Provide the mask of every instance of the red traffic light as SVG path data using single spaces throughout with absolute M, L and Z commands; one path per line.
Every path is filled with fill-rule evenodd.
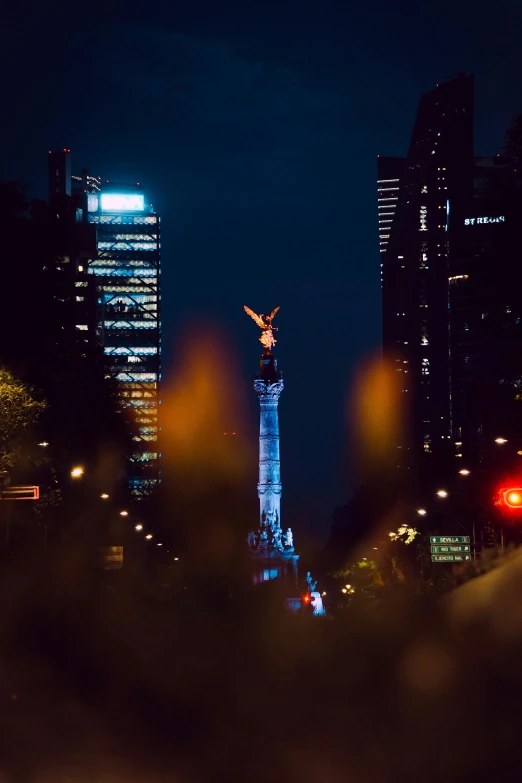
M 508 489 L 503 492 L 503 501 L 506 506 L 513 509 L 522 509 L 522 487 L 514 487 Z

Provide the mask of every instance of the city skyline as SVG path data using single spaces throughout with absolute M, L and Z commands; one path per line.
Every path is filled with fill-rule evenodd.
M 42 18 L 42 30 L 53 28 L 61 42 L 60 61 L 83 49 L 91 78 L 81 86 L 82 106 L 91 107 L 87 124 L 81 108 L 66 100 L 74 84 L 66 73 L 56 80 L 57 52 L 42 57 L 35 27 L 26 46 L 27 56 L 7 88 L 9 96 L 18 79 L 34 90 L 26 72 L 38 58 L 48 89 L 32 102 L 41 140 L 22 106 L 15 122 L 1 130 L 4 147 L 14 151 L 2 164 L 1 177 L 25 180 L 32 195 L 45 195 L 46 175 L 41 153 L 65 144 L 91 173 L 115 181 L 142 181 L 163 218 L 164 368 L 166 380 L 174 369 L 179 327 L 192 321 L 218 324 L 243 369 L 249 368 L 250 349 L 240 327 L 242 302 L 261 308 L 265 301 L 282 301 L 286 339 L 279 356 L 293 385 L 284 400 L 285 502 L 296 518 L 310 517 L 327 531 L 331 508 L 345 501 L 353 489 L 348 429 L 340 427 L 355 372 L 361 361 L 380 347 L 380 290 L 375 208 L 376 154 L 405 155 L 419 96 L 458 70 L 476 73 L 476 154 L 496 154 L 511 116 L 519 109 L 513 57 L 507 48 L 490 42 L 493 66 L 482 63 L 481 44 L 485 21 L 456 12 L 454 29 L 445 33 L 443 16 L 424 9 L 407 21 L 398 20 L 392 49 L 383 15 L 362 11 L 355 24 L 343 11 L 337 32 L 333 5 L 326 8 L 322 33 L 313 26 L 314 10 L 306 5 L 295 19 L 289 8 L 278 12 L 279 27 L 269 27 L 270 7 L 253 5 L 248 12 L 235 5 L 218 17 L 209 5 L 170 13 L 163 9 L 153 21 L 133 12 L 113 36 L 115 19 L 109 6 L 102 29 L 94 31 L 89 20 L 69 37 L 67 16 Z M 321 357 L 321 372 L 330 379 L 324 386 L 324 420 L 318 434 L 318 454 L 305 459 L 300 443 L 300 410 L 297 381 L 310 353 Z M 441 41 L 429 63 L 420 57 L 421 45 L 415 34 L 428 26 Z M 311 347 L 302 343 L 297 319 L 312 311 L 320 324 Z M 247 15 L 260 21 L 257 38 L 243 26 Z M 15 18 L 4 57 L 22 28 Z M 98 114 L 96 134 L 85 129 Z M 269 279 L 261 273 L 267 262 L 274 269 Z M 250 426 L 255 430 L 255 408 L 251 400 Z M 331 466 L 318 455 L 332 453 Z M 138 59 L 124 54 L 139 49 Z M 496 63 L 495 47 L 504 56 Z M 314 486 L 314 495 L 301 489 Z

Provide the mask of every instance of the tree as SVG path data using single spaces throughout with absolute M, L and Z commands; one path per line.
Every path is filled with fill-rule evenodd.
M 7 470 L 14 467 L 20 452 L 24 435 L 37 424 L 38 420 L 46 407 L 46 402 L 36 400 L 34 389 L 20 381 L 10 371 L 0 367 L 0 470 Z

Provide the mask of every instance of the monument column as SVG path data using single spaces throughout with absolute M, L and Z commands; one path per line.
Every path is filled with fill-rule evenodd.
M 254 388 L 258 396 L 260 405 L 259 460 L 258 496 L 260 503 L 260 525 L 268 523 L 272 526 L 280 529 L 280 502 L 282 490 L 280 474 L 280 450 L 279 439 L 278 406 L 279 397 L 283 389 L 283 381 L 277 370 L 277 359 L 267 350 L 263 353 L 260 363 L 260 370 L 254 382 Z
M 297 580 L 297 563 L 299 556 L 295 554 L 293 536 L 290 527 L 284 535 L 281 526 L 280 506 L 282 489 L 280 471 L 280 459 L 278 409 L 279 398 L 283 388 L 283 380 L 277 369 L 277 361 L 271 351 L 276 342 L 274 334 L 277 329 L 271 324 L 280 307 L 274 309 L 269 315 L 258 315 L 245 306 L 246 311 L 262 330 L 260 341 L 264 348 L 260 363 L 260 368 L 254 379 L 254 388 L 258 396 L 260 407 L 258 496 L 259 500 L 259 518 L 257 528 L 251 531 L 248 537 L 248 542 L 255 564 L 254 583 L 278 578 L 283 579 L 291 575 L 294 584 Z

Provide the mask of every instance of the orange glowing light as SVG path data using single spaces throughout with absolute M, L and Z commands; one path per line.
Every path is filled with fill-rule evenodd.
M 507 506 L 511 508 L 522 508 L 522 488 L 513 488 L 504 492 L 504 501 Z

